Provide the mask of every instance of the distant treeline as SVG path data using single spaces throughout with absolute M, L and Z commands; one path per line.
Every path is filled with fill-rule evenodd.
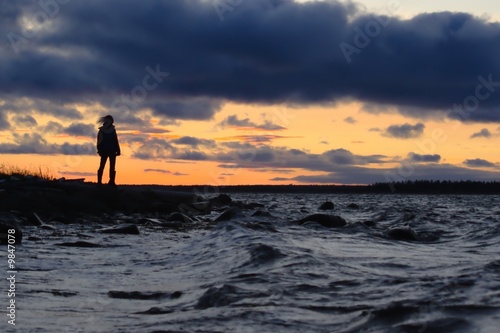
M 173 190 L 194 191 L 202 195 L 208 195 L 222 193 L 327 193 L 368 194 L 372 193 L 379 194 L 479 194 L 500 194 L 500 182 L 466 181 L 447 181 L 418 180 L 414 181 L 395 182 L 385 183 L 377 183 L 370 185 L 267 185 L 241 185 L 219 186 L 208 186 L 204 185 L 194 186 L 166 186 Z

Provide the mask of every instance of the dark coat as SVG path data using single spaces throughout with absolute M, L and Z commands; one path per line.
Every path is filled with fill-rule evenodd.
M 121 155 L 120 146 L 118 140 L 117 134 L 114 126 L 106 128 L 100 127 L 97 136 L 97 151 L 100 156 Z

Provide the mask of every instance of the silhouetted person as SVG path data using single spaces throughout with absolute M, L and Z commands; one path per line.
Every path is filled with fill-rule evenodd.
M 115 169 L 116 161 L 116 156 L 120 156 L 121 152 L 115 127 L 113 124 L 115 119 L 110 115 L 100 118 L 98 122 L 103 125 L 99 129 L 97 136 L 97 151 L 101 158 L 100 161 L 100 165 L 97 174 L 98 180 L 98 184 L 102 184 L 102 178 L 107 159 L 109 158 L 110 162 L 109 173 L 109 185 L 115 185 L 115 181 L 116 173 Z

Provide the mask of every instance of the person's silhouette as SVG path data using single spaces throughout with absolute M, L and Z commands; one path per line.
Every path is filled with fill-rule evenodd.
M 109 185 L 115 185 L 115 181 L 116 173 L 115 169 L 116 161 L 116 156 L 120 156 L 121 152 L 115 127 L 113 124 L 115 119 L 110 115 L 102 117 L 97 122 L 103 125 L 99 129 L 97 136 L 97 151 L 100 157 L 100 165 L 97 174 L 98 184 L 102 184 L 102 178 L 107 159 L 109 158 L 110 162 L 109 175 Z

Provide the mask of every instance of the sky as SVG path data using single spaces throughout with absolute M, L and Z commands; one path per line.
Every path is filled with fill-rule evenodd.
M 97 118 L 108 114 L 113 115 L 123 154 L 117 159 L 117 184 L 209 185 L 216 186 L 247 184 L 370 184 L 378 182 L 417 180 L 465 180 L 500 181 L 500 4 L 497 0 L 453 1 L 364 0 L 357 1 L 229 0 L 162 0 L 150 1 L 124 0 L 63 0 L 19 1 L 0 0 L 0 164 L 48 170 L 54 177 L 95 181 L 99 160 L 96 150 Z

